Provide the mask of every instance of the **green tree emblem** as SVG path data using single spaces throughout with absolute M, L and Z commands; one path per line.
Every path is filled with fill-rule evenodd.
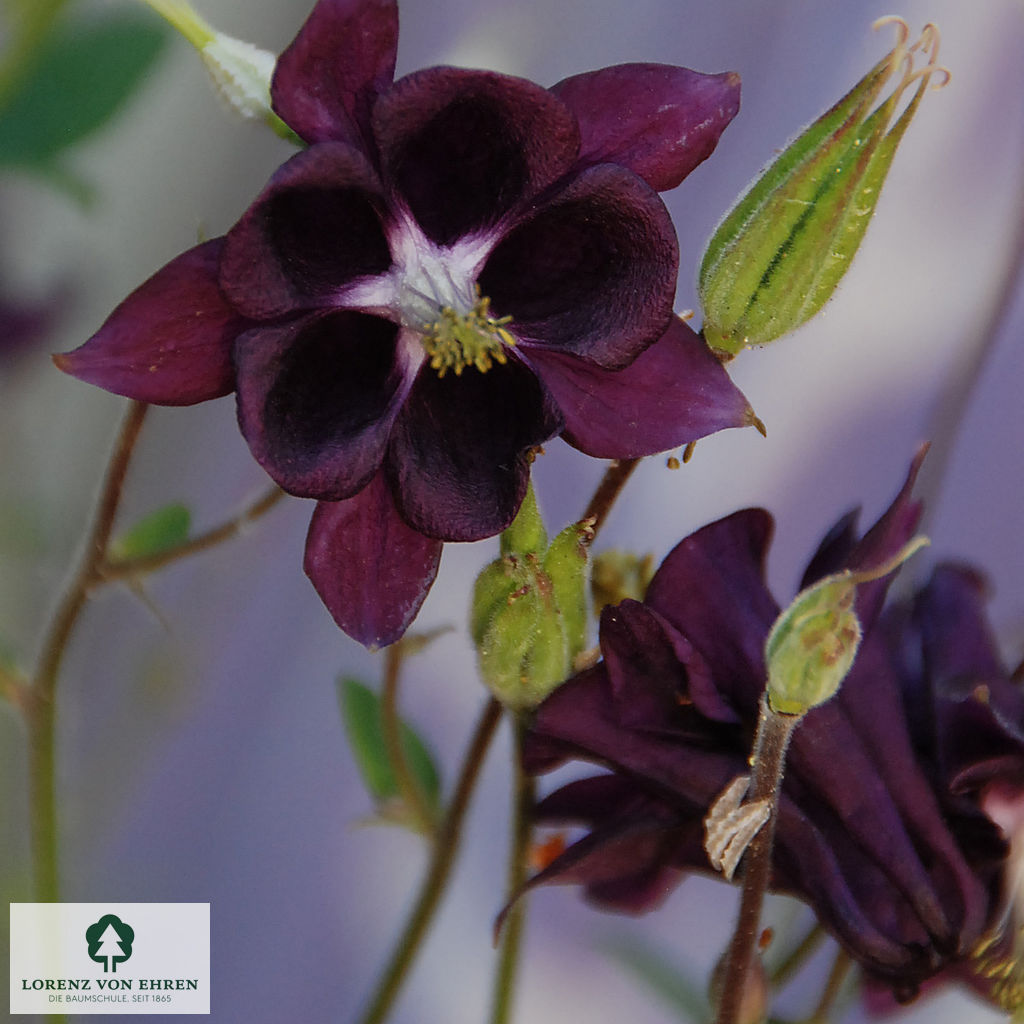
M 135 934 L 133 929 L 113 914 L 106 914 L 95 923 L 87 928 L 85 935 L 88 946 L 88 953 L 91 959 L 104 964 L 104 972 L 116 972 L 117 964 L 125 961 L 130 958 Z

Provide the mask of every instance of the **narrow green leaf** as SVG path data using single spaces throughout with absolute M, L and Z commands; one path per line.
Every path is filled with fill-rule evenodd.
M 343 720 L 353 754 L 367 789 L 377 803 L 383 803 L 398 796 L 398 787 L 388 754 L 383 732 L 380 697 L 368 687 L 352 678 L 343 678 L 338 685 L 339 701 Z M 436 808 L 440 805 L 440 778 L 434 757 L 425 743 L 410 725 L 404 720 L 400 723 L 403 749 L 408 766 L 431 807 Z
M 122 561 L 155 555 L 175 547 L 187 540 L 191 526 L 191 513 L 184 504 L 174 503 L 158 509 L 145 517 L 114 541 L 111 546 L 111 555 L 114 560 Z
M 16 89 L 0 111 L 0 165 L 37 168 L 51 165 L 61 153 L 99 129 L 114 115 L 138 87 L 160 53 L 170 33 L 154 19 L 131 12 L 117 11 L 85 20 L 76 20 L 58 25 L 41 44 L 32 63 L 21 78 Z

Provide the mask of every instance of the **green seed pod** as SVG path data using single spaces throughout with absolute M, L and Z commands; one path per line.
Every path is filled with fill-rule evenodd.
M 908 47 L 909 29 L 900 18 L 883 18 L 874 25 L 894 23 L 900 28 L 897 44 L 846 96 L 801 134 L 760 177 L 721 223 L 708 245 L 699 270 L 699 290 L 705 317 L 703 333 L 711 348 L 732 356 L 748 346 L 765 344 L 801 326 L 824 306 L 847 270 L 867 228 L 898 145 L 936 71 L 948 80 L 949 72 L 937 64 L 939 36 L 934 26 L 927 24 L 918 41 Z M 893 122 L 902 95 L 915 82 L 918 86 L 902 114 Z M 914 54 L 920 50 L 927 58 L 925 66 L 914 70 Z M 890 84 L 893 90 L 879 103 L 879 99 Z
M 854 609 L 857 585 L 888 575 L 929 541 L 918 535 L 885 563 L 863 571 L 848 570 L 824 578 L 800 592 L 776 620 L 766 641 L 765 654 L 768 675 L 767 698 L 773 712 L 798 716 L 832 698 L 853 664 L 861 638 L 861 626 Z
M 525 497 L 515 518 L 510 526 L 503 531 L 500 537 L 500 550 L 503 555 L 523 555 L 528 553 L 541 554 L 547 545 L 547 536 L 531 482 L 528 487 Z
M 851 573 L 847 572 L 826 578 L 801 592 L 775 622 L 766 643 L 765 656 L 768 669 L 768 702 L 774 712 L 785 714 L 801 714 L 833 697 L 852 665 L 861 639 L 860 623 L 853 609 L 856 587 Z
M 528 583 L 529 577 L 516 557 L 507 555 L 488 564 L 478 576 L 475 582 L 470 619 L 470 631 L 475 644 L 479 644 L 495 615 L 510 599 L 513 593 Z
M 552 542 L 543 560 L 543 569 L 551 582 L 554 605 L 561 616 L 570 663 L 586 647 L 587 631 L 587 599 L 588 545 L 594 531 L 587 521 L 570 525 L 560 532 Z
M 516 710 L 535 706 L 570 673 L 571 665 L 563 619 L 554 603 L 551 581 L 540 568 L 535 559 L 531 559 L 532 580 L 515 591 L 493 613 L 477 644 L 478 666 L 482 679 L 495 696 L 506 706 Z

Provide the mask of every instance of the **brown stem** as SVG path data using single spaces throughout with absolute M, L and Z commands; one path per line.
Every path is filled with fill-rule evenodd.
M 203 552 L 239 534 L 250 524 L 271 510 L 285 495 L 284 491 L 275 485 L 240 513 L 221 524 L 180 544 L 154 554 L 131 558 L 103 560 L 97 567 L 97 574 L 106 582 L 111 582 L 130 579 L 155 571 L 183 558 Z
M 852 961 L 849 955 L 843 950 L 839 950 L 833 962 L 825 988 L 814 1011 L 808 1019 L 807 1024 L 828 1024 L 828 1019 L 842 989 L 843 984 L 852 965 Z
M 593 531 L 595 535 L 604 523 L 612 507 L 632 473 L 641 460 L 637 458 L 612 461 L 609 465 L 583 516 L 584 520 L 593 519 Z
M 386 1017 L 407 975 L 445 890 L 460 842 L 462 823 L 486 753 L 502 715 L 502 706 L 493 698 L 486 704 L 469 746 L 451 802 L 441 823 L 429 866 L 417 899 L 384 973 L 379 981 L 368 1008 L 360 1018 L 361 1024 L 380 1024 Z
M 513 755 L 514 759 L 513 811 L 507 882 L 507 898 L 512 899 L 521 892 L 528 876 L 528 856 L 532 833 L 532 817 L 536 794 L 535 780 L 524 771 L 522 763 L 522 746 L 525 734 L 525 724 L 522 717 L 516 717 L 514 727 Z M 507 1024 L 511 1017 L 516 978 L 521 952 L 528 896 L 524 894 L 517 899 L 508 914 L 503 929 L 492 1003 L 491 1024 Z
M 61 665 L 71 634 L 91 588 L 97 581 L 97 569 L 105 556 L 121 496 L 129 462 L 148 408 L 145 403 L 132 402 L 125 415 L 109 462 L 79 565 L 59 604 L 42 643 L 40 659 L 24 704 L 29 736 L 29 760 L 31 835 L 36 899 L 40 902 L 57 902 L 59 898 L 59 878 L 55 778 L 55 736 L 56 688 Z
M 754 751 L 752 777 L 747 799 L 752 802 L 765 799 L 769 800 L 770 814 L 765 824 L 750 843 L 743 860 L 743 886 L 737 924 L 728 953 L 716 1024 L 736 1024 L 745 989 L 746 980 L 758 938 L 762 905 L 770 882 L 775 828 L 786 752 L 791 734 L 801 716 L 777 714 L 770 709 L 766 700 L 762 699 L 761 711 Z

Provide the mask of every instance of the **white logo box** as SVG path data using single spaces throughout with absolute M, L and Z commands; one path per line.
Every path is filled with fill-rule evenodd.
M 115 903 L 10 903 L 10 1014 L 171 1014 L 210 1014 L 210 903 Z

